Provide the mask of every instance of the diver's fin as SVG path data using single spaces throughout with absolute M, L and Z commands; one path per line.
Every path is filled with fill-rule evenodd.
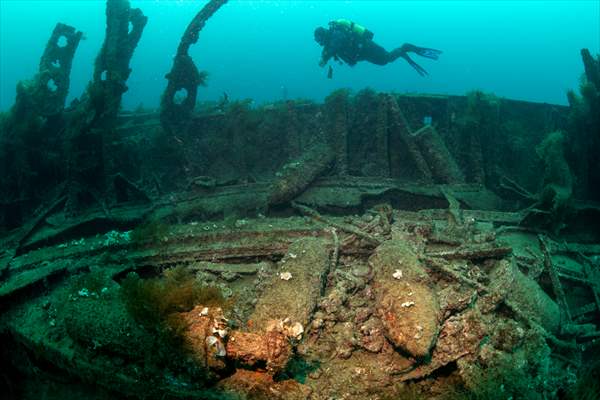
M 420 47 L 409 43 L 405 43 L 399 48 L 404 52 L 413 52 L 420 56 L 432 59 L 437 60 L 442 51 L 436 49 Z
M 429 58 L 432 59 L 437 60 L 442 52 L 442 51 L 435 49 L 428 48 L 416 47 L 417 48 L 413 51 L 417 54 L 423 57 Z
M 424 69 L 410 58 L 408 55 L 405 54 L 401 57 L 403 58 L 422 76 L 424 77 L 428 75 L 427 71 Z

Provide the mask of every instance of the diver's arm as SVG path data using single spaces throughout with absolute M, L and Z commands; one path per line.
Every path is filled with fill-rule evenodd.
M 330 53 L 326 47 L 325 47 L 322 52 L 321 57 L 319 64 L 320 67 L 324 67 L 327 63 L 334 55 L 335 54 Z
M 333 57 L 337 61 L 339 61 L 338 55 L 340 51 L 344 48 L 346 37 L 345 33 L 338 29 L 334 29 L 336 30 L 332 30 L 327 44 L 323 49 L 320 65 L 322 67 L 326 65 L 329 60 Z

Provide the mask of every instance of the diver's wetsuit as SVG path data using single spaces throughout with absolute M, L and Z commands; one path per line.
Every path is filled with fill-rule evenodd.
M 341 20 L 347 23 L 341 24 L 336 21 L 329 22 L 329 29 L 319 28 L 315 29 L 315 40 L 323 46 L 323 50 L 320 65 L 323 66 L 333 57 L 336 61 L 342 61 L 353 67 L 358 61 L 367 61 L 377 65 L 385 65 L 396 60 L 400 57 L 404 58 L 420 75 L 424 76 L 428 73 L 410 58 L 407 53 L 413 52 L 421 56 L 437 60 L 442 51 L 433 49 L 420 47 L 410 44 L 405 44 L 400 47 L 389 52 L 377 44 L 372 40 L 373 33 L 361 27 L 360 30 L 355 29 L 353 22 L 349 27 L 346 20 Z

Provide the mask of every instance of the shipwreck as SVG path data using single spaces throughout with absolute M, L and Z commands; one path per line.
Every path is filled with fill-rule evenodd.
M 196 92 L 206 77 L 187 53 L 211 18 L 227 1 L 210 0 L 191 21 L 177 48 L 159 110 L 122 111 L 120 105 L 130 71 L 129 62 L 148 22 L 141 9 L 132 9 L 127 0 L 106 0 L 106 38 L 95 62 L 94 76 L 82 97 L 66 106 L 71 63 L 83 33 L 60 22 L 52 31 L 35 77 L 19 83 L 14 107 L 0 116 L 0 391 L 10 398 L 304 399 L 501 398 L 598 398 L 600 327 L 600 135 L 600 62 L 585 49 L 581 51 L 585 74 L 579 93 L 569 92 L 569 107 L 510 100 L 475 91 L 463 96 L 403 95 L 370 91 L 335 91 L 322 103 L 292 100 L 252 107 L 249 102 L 228 100 L 198 105 Z

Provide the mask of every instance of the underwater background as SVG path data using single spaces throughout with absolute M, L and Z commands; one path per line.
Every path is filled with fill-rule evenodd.
M 340 88 L 360 89 L 370 87 L 379 91 L 418 92 L 445 94 L 463 94 L 468 90 L 479 89 L 509 98 L 567 105 L 566 90 L 578 87 L 582 67 L 578 49 L 586 47 L 595 55 L 600 47 L 600 2 L 595 0 L 577 1 L 232 1 L 211 19 L 190 53 L 200 69 L 209 72 L 208 86 L 199 91 L 199 101 L 219 99 L 225 91 L 230 98 L 251 98 L 258 103 L 295 98 L 321 100 L 333 90 Z M 6 110 L 14 103 L 16 82 L 34 75 L 49 32 L 57 21 L 76 26 L 86 35 L 74 58 L 68 102 L 81 95 L 92 74 L 94 58 L 101 46 L 105 28 L 105 2 L 97 0 L 36 1 L 0 0 L 0 110 Z M 127 83 L 129 89 L 123 96 L 123 108 L 157 107 L 166 84 L 164 76 L 171 67 L 173 53 L 189 21 L 205 2 L 188 0 L 144 0 L 131 2 L 132 7 L 140 7 L 148 17 L 148 24 L 131 61 L 132 73 Z M 402 60 L 382 67 L 363 62 L 354 67 L 334 66 L 334 79 L 326 80 L 326 70 L 317 67 L 321 49 L 313 38 L 313 29 L 337 18 L 347 18 L 363 25 L 375 33 L 374 41 L 390 50 L 406 42 L 444 50 L 439 61 L 418 60 L 431 75 L 423 79 Z

